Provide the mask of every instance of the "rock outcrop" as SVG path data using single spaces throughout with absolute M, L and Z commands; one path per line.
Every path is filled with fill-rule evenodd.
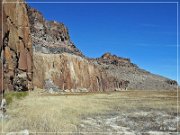
M 28 14 L 30 22 L 31 27 L 31 33 L 33 44 L 34 53 L 35 52 L 40 52 L 48 54 L 59 54 L 65 52 L 73 54 L 80 56 L 83 56 L 79 49 L 76 48 L 76 47 L 70 39 L 70 38 L 67 27 L 62 23 L 59 23 L 55 21 L 49 21 L 45 20 L 41 13 L 36 10 L 27 6 Z
M 120 82 L 114 77 L 109 75 L 100 68 L 88 60 L 75 46 L 70 39 L 69 33 L 67 28 L 64 24 L 53 21 L 47 21 L 43 18 L 42 14 L 33 8 L 27 7 L 31 28 L 31 34 L 33 43 L 34 57 L 34 85 L 41 88 L 50 89 L 50 85 L 56 92 L 57 88 L 64 91 L 68 90 L 76 92 L 81 91 L 103 91 L 119 89 L 121 80 Z
M 48 85 L 56 89 L 58 88 L 62 90 L 78 91 L 80 89 L 86 89 L 89 91 L 98 91 L 119 90 L 129 88 L 129 89 L 152 90 L 176 89 L 177 82 L 164 77 L 152 74 L 149 72 L 139 68 L 137 65 L 132 63 L 130 59 L 120 57 L 113 55 L 109 53 L 105 53 L 102 57 L 95 59 L 90 59 L 85 57 L 76 47 L 71 41 L 67 27 L 63 24 L 55 21 L 48 21 L 44 19 L 41 13 L 36 10 L 32 8 L 28 7 L 28 14 L 30 22 L 31 28 L 31 34 L 33 43 L 34 53 L 34 83 L 37 87 L 49 89 Z
M 3 32 L 2 30 L 3 38 L 3 47 L 1 47 L 1 64 L 3 61 L 3 73 L 4 71 L 3 78 L 3 89 L 5 90 L 9 90 L 22 91 L 29 90 L 33 88 L 32 79 L 33 74 L 32 73 L 33 69 L 32 50 L 32 45 L 30 31 L 29 23 L 29 19 L 27 15 L 27 11 L 25 3 L 24 4 L 22 0 L 17 0 L 22 3 L 3 3 Z M 4 0 L 4 2 L 8 2 L 8 0 Z
M 168 79 L 168 78 L 153 74 L 145 70 L 140 68 L 135 64 L 131 63 L 130 59 L 118 57 L 109 53 L 105 53 L 103 56 L 97 59 L 93 59 L 91 60 L 95 63 L 109 74 L 119 79 L 126 80 L 127 80 L 130 82 L 128 87 L 129 89 L 148 90 L 172 90 L 176 89 L 178 84 L 177 83 L 175 80 Z
M 0 48 L 1 55 L 0 64 L 2 64 L 0 67 L 0 91 L 7 90 L 13 90 L 20 91 L 33 89 L 33 82 L 36 87 L 57 91 L 59 90 L 72 92 L 105 91 L 110 91 L 126 89 L 128 87 L 129 89 L 154 90 L 167 90 L 176 89 L 177 85 L 176 81 L 167 78 L 152 74 L 149 72 L 139 68 L 138 66 L 132 63 L 130 59 L 119 57 L 106 52 L 102 57 L 95 59 L 86 58 L 70 39 L 68 28 L 63 23 L 59 23 L 55 21 L 46 21 L 41 13 L 25 4 L 22 0 L 17 0 L 23 3 L 3 3 L 3 10 L 0 14 L 1 18 L 3 14 L 3 30 L 0 34 L 3 35 L 3 40 Z M 2 79 L 4 83 L 2 84 Z
M 87 91 L 112 91 L 117 90 L 124 87 L 121 88 L 121 82 L 123 86 L 124 86 L 123 83 L 126 83 L 122 81 L 118 81 L 115 77 L 109 75 L 103 70 L 91 62 L 87 59 L 76 55 L 67 53 L 57 54 L 52 54 L 34 53 L 34 85 L 40 88 L 44 88 L 47 89 L 47 83 L 53 88 L 58 88 L 63 91 L 68 90 L 72 92 L 79 92 L 84 90 L 82 89 L 87 89 Z

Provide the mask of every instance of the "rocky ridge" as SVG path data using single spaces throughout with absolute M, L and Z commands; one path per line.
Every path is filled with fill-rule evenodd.
M 30 26 L 32 41 L 33 41 L 32 45 L 33 45 L 34 52 L 39 52 L 49 54 L 57 54 L 65 52 L 74 54 L 79 56 L 83 56 L 79 49 L 76 48 L 76 47 L 70 39 L 70 38 L 67 27 L 62 23 L 59 23 L 55 21 L 49 21 L 45 20 L 41 13 L 39 12 L 35 9 L 28 6 L 27 5 L 28 14 L 30 22 L 31 28 Z
M 130 59 L 118 57 L 118 56 L 110 54 L 111 53 L 106 53 L 101 57 L 96 59 L 92 59 L 93 62 L 95 63 L 109 74 L 114 77 L 119 78 L 117 79 L 127 80 L 130 82 L 128 87 L 129 89 L 148 90 L 173 90 L 177 89 L 177 85 L 178 85 L 176 81 L 162 76 L 153 74 L 148 71 L 145 70 L 140 68 L 135 64 L 130 61 Z
M 129 89 L 154 90 L 165 90 L 176 89 L 177 82 L 164 77 L 152 74 L 149 72 L 138 67 L 136 64 L 132 63 L 130 59 L 119 57 L 110 53 L 105 53 L 102 57 L 95 59 L 91 59 L 84 56 L 76 47 L 71 41 L 67 27 L 63 24 L 55 21 L 49 21 L 45 20 L 40 12 L 32 8 L 28 7 L 28 14 L 30 22 L 31 28 L 31 34 L 33 43 L 34 53 L 34 68 L 34 85 L 44 89 L 48 78 L 52 85 L 53 82 L 55 87 L 64 90 L 68 89 L 72 91 L 85 88 L 89 91 L 98 91 L 117 90 L 124 89 L 128 86 Z

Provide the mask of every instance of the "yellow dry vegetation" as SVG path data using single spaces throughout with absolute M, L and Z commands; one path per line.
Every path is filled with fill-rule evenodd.
M 57 95 L 43 94 L 40 90 L 36 90 L 31 92 L 27 96 L 20 100 L 16 99 L 8 106 L 7 113 L 10 118 L 3 120 L 3 131 L 6 132 L 19 131 L 27 129 L 31 132 L 71 132 L 76 131 L 76 125 L 78 125 L 81 119 L 88 116 L 95 115 L 99 115 L 107 113 L 113 111 L 126 111 L 136 109 L 142 110 L 149 109 L 156 109 L 174 112 L 178 111 L 177 110 L 177 91 L 137 91 L 139 90 L 105 93 L 95 93 L 81 94 L 61 95 Z

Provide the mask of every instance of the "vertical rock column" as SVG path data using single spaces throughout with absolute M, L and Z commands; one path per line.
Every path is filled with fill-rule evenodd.
M 33 89 L 32 78 L 32 70 L 33 66 L 32 61 L 32 46 L 30 32 L 26 6 L 24 3 L 5 3 L 9 0 L 5 0 L 3 4 L 3 33 L 2 31 L 3 37 L 3 44 L 1 52 L 1 55 L 3 51 L 3 53 L 2 57 L 3 61 L 3 69 L 4 73 L 3 82 L 3 89 L 11 91 L 11 90 L 20 91 L 25 91 Z M 17 0 L 17 2 L 24 2 L 21 0 Z
M 3 76 L 2 67 L 2 54 L 1 56 L 2 50 L 2 43 L 3 45 L 2 38 L 2 0 L 0 0 L 0 56 L 1 54 L 0 61 L 0 95 L 2 93 L 3 89 L 2 80 Z

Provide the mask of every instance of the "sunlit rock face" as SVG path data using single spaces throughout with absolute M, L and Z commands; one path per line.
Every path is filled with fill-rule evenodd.
M 40 88 L 45 88 L 45 83 L 47 80 L 51 80 L 54 84 L 53 88 L 55 86 L 56 86 L 61 90 L 69 90 L 72 92 L 79 92 L 84 90 L 82 89 L 89 91 L 112 91 L 119 87 L 118 85 L 118 81 L 113 77 L 109 75 L 104 71 L 100 68 L 86 59 L 82 57 L 75 55 L 67 53 L 57 54 L 52 54 L 34 53 L 34 85 Z
M 84 56 L 76 47 L 71 41 L 67 27 L 63 24 L 55 21 L 48 21 L 43 18 L 42 14 L 33 8 L 28 7 L 28 14 L 30 22 L 31 28 L 31 33 L 34 51 L 34 85 L 41 88 L 49 89 L 50 86 L 54 88 L 58 88 L 61 90 L 69 90 L 72 92 L 97 91 L 101 91 L 114 90 L 119 88 L 119 81 L 114 77 L 109 75 L 104 71 Z
M 45 20 L 42 14 L 35 9 L 31 8 L 27 6 L 28 15 L 29 19 L 32 41 L 34 55 L 34 82 L 35 86 L 42 88 L 49 89 L 51 86 L 55 89 L 74 91 L 110 91 L 126 89 L 128 86 L 128 89 L 149 90 L 172 90 L 177 88 L 177 82 L 161 76 L 155 75 L 138 67 L 136 64 L 132 63 L 130 59 L 126 58 L 119 57 L 110 53 L 106 53 L 101 57 L 96 59 L 92 59 L 85 57 L 73 43 L 70 38 L 69 34 L 68 29 L 64 24 L 54 21 L 49 21 Z
M 33 88 L 32 79 L 33 64 L 32 55 L 32 45 L 30 32 L 29 21 L 27 14 L 27 11 L 25 3 L 4 3 L 3 5 L 3 9 L 1 15 L 3 14 L 3 27 L 2 31 L 3 37 L 3 44 L 1 44 L 1 64 L 3 61 L 3 73 L 4 77 L 3 82 L 3 89 L 1 86 L 1 92 L 4 88 L 4 90 L 9 90 L 24 91 Z M 8 0 L 4 0 L 4 2 L 9 2 Z M 23 2 L 22 0 L 18 0 L 18 2 Z M 0 78 L 3 75 L 1 74 Z
M 176 90 L 177 88 L 177 82 L 174 80 L 172 80 L 162 76 L 153 74 L 143 69 L 139 68 L 136 64 L 132 63 L 130 59 L 118 57 L 118 56 L 110 54 L 111 53 L 106 53 L 101 57 L 96 59 L 92 59 L 92 61 L 96 62 L 98 66 L 99 67 L 100 67 L 110 75 L 119 79 L 126 80 L 127 80 L 130 82 L 128 86 L 128 89 L 145 90 Z

